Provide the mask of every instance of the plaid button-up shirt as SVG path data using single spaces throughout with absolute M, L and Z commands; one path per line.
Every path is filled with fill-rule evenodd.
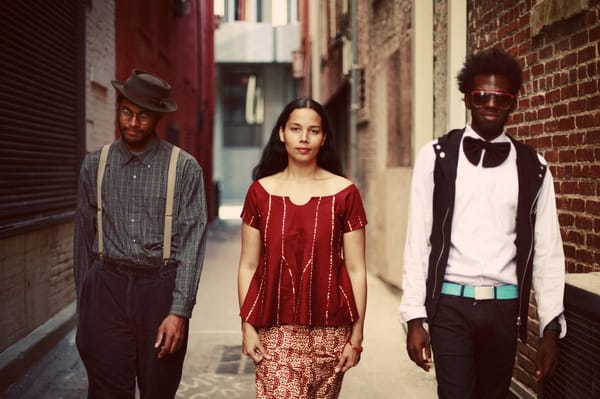
M 102 188 L 104 258 L 112 262 L 138 267 L 160 267 L 163 263 L 163 244 L 166 192 L 168 169 L 172 145 L 168 142 L 156 139 L 145 152 L 137 154 L 130 153 L 120 139 L 110 147 Z M 173 226 L 170 259 L 178 265 L 171 313 L 189 318 L 194 305 L 205 253 L 205 235 L 207 216 L 202 169 L 194 158 L 181 150 L 176 167 L 175 197 L 173 203 Z M 97 223 L 97 195 L 96 182 L 100 150 L 87 155 L 80 171 L 74 239 L 74 272 L 78 299 L 85 274 L 98 256 Z

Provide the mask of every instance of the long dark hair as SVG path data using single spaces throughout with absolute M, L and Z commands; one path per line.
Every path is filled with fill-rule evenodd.
M 265 146 L 259 163 L 253 168 L 252 175 L 253 180 L 272 175 L 286 169 L 288 162 L 288 156 L 285 148 L 285 144 L 280 140 L 279 133 L 280 129 L 284 129 L 292 112 L 297 109 L 306 108 L 310 108 L 320 115 L 323 132 L 326 136 L 325 144 L 320 148 L 317 157 L 317 165 L 322 168 L 340 176 L 344 176 L 342 169 L 340 160 L 334 148 L 334 138 L 330 123 L 325 111 L 321 104 L 309 98 L 300 98 L 294 100 L 287 104 L 279 116 L 275 125 L 272 130 L 269 140 Z

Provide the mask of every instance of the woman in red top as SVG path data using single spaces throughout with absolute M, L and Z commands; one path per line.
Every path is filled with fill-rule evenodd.
M 239 266 L 238 283 L 244 354 L 251 357 L 256 365 L 256 398 L 338 398 L 344 373 L 359 362 L 362 347 L 366 297 L 365 234 L 366 216 L 357 187 L 342 175 L 339 159 L 333 149 L 332 132 L 324 110 L 320 104 L 310 99 L 297 99 L 288 104 L 279 117 L 259 163 L 253 171 L 253 182 L 248 191 L 242 213 L 242 246 Z

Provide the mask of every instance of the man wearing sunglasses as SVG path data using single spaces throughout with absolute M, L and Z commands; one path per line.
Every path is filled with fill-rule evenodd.
M 157 128 L 162 115 L 177 110 L 176 102 L 169 97 L 171 86 L 159 77 L 135 68 L 125 82 L 111 81 L 117 92 L 117 123 L 121 136 L 116 142 L 88 155 L 81 166 L 74 239 L 74 266 L 78 311 L 77 346 L 88 375 L 88 398 L 135 398 L 137 383 L 142 399 L 174 398 L 180 382 L 188 338 L 188 322 L 194 305 L 204 258 L 207 216 L 202 170 L 192 155 L 159 138 Z
M 537 355 L 535 376 L 538 383 L 548 380 L 554 370 L 558 355 L 557 340 L 566 334 L 563 306 L 565 263 L 555 201 L 552 177 L 545 161 L 533 148 L 506 135 L 505 126 L 510 114 L 517 107 L 517 96 L 522 83 L 522 70 L 517 60 L 502 50 L 494 48 L 481 51 L 468 57 L 457 77 L 458 85 L 472 119 L 464 129 L 454 130 L 424 147 L 416 159 L 413 172 L 408 229 L 404 257 L 403 295 L 400 310 L 401 319 L 408 323 L 407 350 L 410 358 L 427 372 L 432 364 L 432 350 L 440 398 L 506 398 L 510 385 L 516 352 L 517 337 L 526 340 L 530 290 L 534 289 L 538 315 L 540 343 Z M 423 327 L 427 321 L 429 332 Z

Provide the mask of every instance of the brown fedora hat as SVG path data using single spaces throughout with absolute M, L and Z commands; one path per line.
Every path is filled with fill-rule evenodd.
M 172 112 L 177 109 L 177 105 L 174 100 L 168 98 L 171 88 L 169 84 L 156 76 L 142 70 L 134 69 L 125 82 L 111 81 L 116 90 L 128 100 L 140 107 L 151 111 L 160 112 Z

